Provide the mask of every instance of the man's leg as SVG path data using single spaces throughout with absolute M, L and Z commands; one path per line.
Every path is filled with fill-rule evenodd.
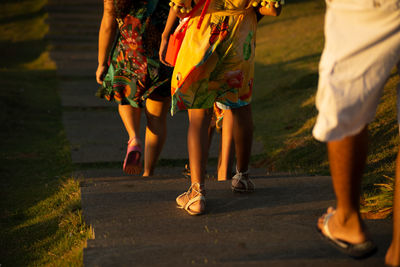
M 397 156 L 396 169 L 396 176 L 394 193 L 393 208 L 393 235 L 391 244 L 386 254 L 385 261 L 386 265 L 391 266 L 400 266 L 400 146 L 399 151 Z
M 338 141 L 334 141 L 328 142 L 328 152 L 333 185 L 336 196 L 337 203 L 336 212 L 329 222 L 328 227 L 333 237 L 355 244 L 364 242 L 367 238 L 360 214 L 359 209 L 359 205 L 361 181 L 365 165 L 367 155 L 368 137 L 367 126 L 361 132 L 353 136 L 347 137 Z M 318 226 L 322 231 L 323 227 L 323 217 L 318 220 Z

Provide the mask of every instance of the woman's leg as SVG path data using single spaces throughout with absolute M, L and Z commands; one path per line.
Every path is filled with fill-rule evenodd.
M 146 107 L 145 112 L 147 119 L 146 135 L 145 142 L 144 165 L 144 169 L 143 176 L 149 176 L 153 175 L 156 164 L 165 142 L 167 134 L 167 128 L 166 119 L 168 111 L 170 107 L 170 101 L 171 101 L 169 97 L 162 97 L 158 95 L 154 95 L 146 100 Z
M 222 122 L 222 130 L 221 143 L 218 164 L 218 181 L 228 180 L 232 178 L 232 168 L 234 157 L 234 153 L 233 130 L 233 112 L 225 112 Z

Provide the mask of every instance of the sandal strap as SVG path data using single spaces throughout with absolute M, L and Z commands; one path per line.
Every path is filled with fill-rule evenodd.
M 244 172 L 240 172 L 236 171 L 238 172 L 232 177 L 232 186 L 235 187 L 240 183 L 244 186 L 244 190 L 247 191 L 249 190 L 249 185 L 251 185 L 254 190 L 255 186 L 253 182 L 247 177 L 245 176 L 249 174 L 249 171 Z
M 335 239 L 332 235 L 329 229 L 328 223 L 331 218 L 335 213 L 335 211 L 330 213 L 329 213 L 325 215 L 323 222 L 323 229 L 327 237 L 329 237 L 331 239 Z
M 129 139 L 127 143 L 128 145 L 128 146 L 133 142 L 136 144 L 133 146 L 137 146 L 141 147 L 141 142 L 140 138 L 136 137 Z
M 200 188 L 203 186 L 204 186 L 204 184 L 196 183 L 192 183 L 187 192 L 188 193 L 192 191 L 196 192 L 198 194 L 202 194 L 202 191 L 205 191 L 204 190 L 203 188 L 203 190 Z M 198 189 L 200 190 L 198 190 L 193 186 L 198 185 Z
M 205 201 L 205 197 L 202 195 L 200 194 L 196 196 L 191 199 L 185 204 L 184 208 L 185 210 L 189 210 L 189 207 L 194 203 L 198 201 Z

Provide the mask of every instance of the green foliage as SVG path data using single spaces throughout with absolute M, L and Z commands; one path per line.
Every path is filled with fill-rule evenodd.
M 373 216 L 377 218 L 384 218 L 393 212 L 393 202 L 394 182 L 394 178 L 389 177 L 385 175 L 386 181 L 379 184 L 375 184 L 379 191 L 379 193 L 375 195 L 367 197 L 363 200 L 363 205 L 361 211 L 363 214 L 367 214 L 367 216 L 371 217 Z

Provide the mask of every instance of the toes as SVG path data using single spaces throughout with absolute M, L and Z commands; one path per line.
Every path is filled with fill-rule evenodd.
M 326 214 L 323 214 L 322 216 L 318 218 L 317 225 L 318 229 L 322 231 L 323 225 L 325 218 Z
M 335 208 L 331 206 L 327 208 L 327 213 L 331 213 L 335 211 Z

